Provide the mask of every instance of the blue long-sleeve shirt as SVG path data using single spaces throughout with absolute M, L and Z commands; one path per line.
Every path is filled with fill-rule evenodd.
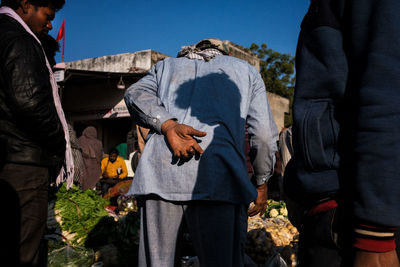
M 184 58 L 168 58 L 156 64 L 147 75 L 128 89 L 125 95 L 125 101 L 130 112 L 136 122 L 153 130 L 147 142 L 139 163 L 129 194 L 141 195 L 156 194 L 167 200 L 185 201 L 190 200 L 213 200 L 237 203 L 249 203 L 255 199 L 257 195 L 255 188 L 248 177 L 244 152 L 245 126 L 247 121 L 250 140 L 250 155 L 254 169 L 257 184 L 263 184 L 272 174 L 275 158 L 277 131 L 269 106 L 263 81 L 256 69 L 240 59 L 226 56 L 217 56 L 209 62 Z M 197 159 L 193 158 L 180 166 L 173 161 L 172 154 L 161 131 L 161 124 L 171 118 L 208 134 L 199 139 L 199 144 L 205 152 Z

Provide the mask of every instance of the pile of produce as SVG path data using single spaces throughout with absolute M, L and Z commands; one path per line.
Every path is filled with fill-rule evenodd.
M 297 254 L 298 240 L 299 232 L 290 222 L 287 218 L 287 212 L 285 203 L 269 200 L 269 206 L 266 211 L 264 216 L 259 216 L 249 217 L 248 224 L 248 229 L 246 245 L 246 253 L 256 264 L 264 264 L 269 259 L 278 253 L 280 254 L 288 266 L 296 266 L 297 262 L 296 256 Z
M 104 199 L 100 196 L 99 196 L 95 190 L 86 190 L 84 191 L 75 186 L 67 190 L 65 184 L 64 184 L 56 194 L 56 199 L 54 209 L 54 215 L 61 228 L 63 237 L 72 245 L 83 245 L 89 232 L 97 225 L 101 218 L 108 215 L 108 214 L 104 207 L 109 204 L 109 201 Z
M 57 219 L 60 221 L 59 217 L 56 219 L 54 210 L 55 202 L 54 200 L 49 202 L 48 206 L 48 210 L 47 225 L 45 234 L 44 238 L 49 242 L 49 248 L 50 252 L 53 249 L 59 248 L 62 246 L 60 246 L 63 241 L 63 237 L 61 228 L 59 223 Z
M 58 247 L 49 245 L 49 266 L 68 266 L 57 264 L 69 261 L 71 266 L 87 266 L 91 262 L 100 262 L 107 266 L 130 266 L 137 263 L 140 221 L 140 216 L 137 211 L 137 204 L 134 197 L 122 195 L 116 201 L 118 206 L 113 214 L 108 213 L 104 206 L 109 205 L 109 201 L 103 198 L 94 190 L 83 191 L 76 187 L 67 190 L 64 184 L 56 194 L 56 201 L 49 204 L 48 228 L 47 240 L 57 239 Z M 257 264 L 261 265 L 266 263 L 277 256 L 285 261 L 288 266 L 295 267 L 297 262 L 296 256 L 299 233 L 287 218 L 288 213 L 284 202 L 268 200 L 268 207 L 263 216 L 249 217 L 245 253 Z M 120 188 L 109 197 L 117 197 L 121 188 L 125 188 L 126 183 L 122 183 Z
M 140 216 L 137 212 L 136 200 L 130 196 L 120 196 L 118 199 L 119 208 L 114 207 L 112 214 L 106 210 L 111 208 L 109 200 L 103 198 L 94 190 L 89 190 L 83 191 L 74 186 L 67 191 L 64 184 L 56 194 L 56 198 L 49 205 L 47 228 L 45 237 L 49 242 L 49 267 L 68 266 L 91 266 L 95 262 L 101 263 L 105 266 L 131 266 L 137 263 L 137 255 L 139 239 Z
M 96 253 L 96 261 L 101 261 L 107 266 L 131 266 L 137 262 L 137 257 L 139 238 L 140 217 L 137 212 L 130 212 L 116 220 L 112 217 L 108 216 L 102 218 L 95 227 L 89 234 L 84 245 L 88 248 L 92 248 Z
M 48 267 L 89 267 L 93 265 L 94 261 L 94 254 L 92 250 L 81 247 L 75 247 L 67 246 L 52 251 L 48 256 Z
M 104 198 L 109 200 L 115 197 L 126 194 L 129 190 L 132 180 L 125 180 L 116 184 L 111 188 L 108 191 L 104 196 Z
M 120 217 L 121 216 L 128 214 L 130 212 L 137 212 L 138 210 L 137 202 L 133 195 L 122 195 L 118 197 L 117 201 L 119 213 Z
M 271 200 L 271 199 L 267 201 L 268 206 L 265 212 L 265 216 L 268 218 L 280 218 L 282 219 L 287 218 L 288 214 L 287 208 L 286 207 L 286 203 L 283 201 L 279 201 Z

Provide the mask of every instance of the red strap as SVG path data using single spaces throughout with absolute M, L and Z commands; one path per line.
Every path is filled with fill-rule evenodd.
M 394 239 L 388 240 L 377 240 L 361 238 L 356 238 L 354 242 L 353 246 L 359 249 L 372 252 L 388 252 L 394 250 L 396 247 L 395 241 Z
M 337 207 L 338 205 L 337 201 L 335 200 L 330 200 L 319 204 L 308 210 L 307 215 L 308 216 L 310 216 L 328 211 L 329 210 Z

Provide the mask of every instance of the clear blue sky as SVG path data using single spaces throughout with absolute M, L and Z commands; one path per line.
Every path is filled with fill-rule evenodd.
M 308 8 L 309 0 L 242 0 L 220 1 L 204 0 L 200 1 L 182 0 L 67 0 L 64 8 L 58 12 L 53 23 L 53 30 L 49 33 L 55 37 L 64 18 L 66 23 L 65 57 L 63 61 L 70 61 L 82 59 L 150 49 L 158 51 L 171 56 L 175 56 L 182 45 L 193 44 L 204 38 L 215 37 L 224 40 L 228 40 L 248 48 L 253 42 L 258 44 L 266 43 L 268 47 L 280 52 L 294 54 L 301 21 Z M 61 62 L 61 52 L 56 57 L 57 62 Z

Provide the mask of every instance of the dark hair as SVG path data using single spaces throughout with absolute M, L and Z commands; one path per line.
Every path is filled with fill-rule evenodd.
M 109 152 L 109 155 L 114 154 L 120 155 L 119 154 L 119 153 L 117 149 L 116 148 L 112 148 Z
M 65 0 L 28 0 L 28 2 L 34 6 L 39 7 L 46 7 L 50 6 L 54 7 L 55 11 L 61 10 L 64 4 L 65 4 Z M 11 8 L 15 10 L 21 5 L 21 0 L 2 0 L 1 2 L 1 6 L 6 6 Z
M 57 51 L 58 53 L 59 49 L 59 44 L 53 37 L 46 33 L 42 33 L 44 34 L 39 35 L 39 39 L 45 52 L 47 58 L 49 62 L 51 67 L 55 67 L 53 66 L 56 65 L 55 56 Z

